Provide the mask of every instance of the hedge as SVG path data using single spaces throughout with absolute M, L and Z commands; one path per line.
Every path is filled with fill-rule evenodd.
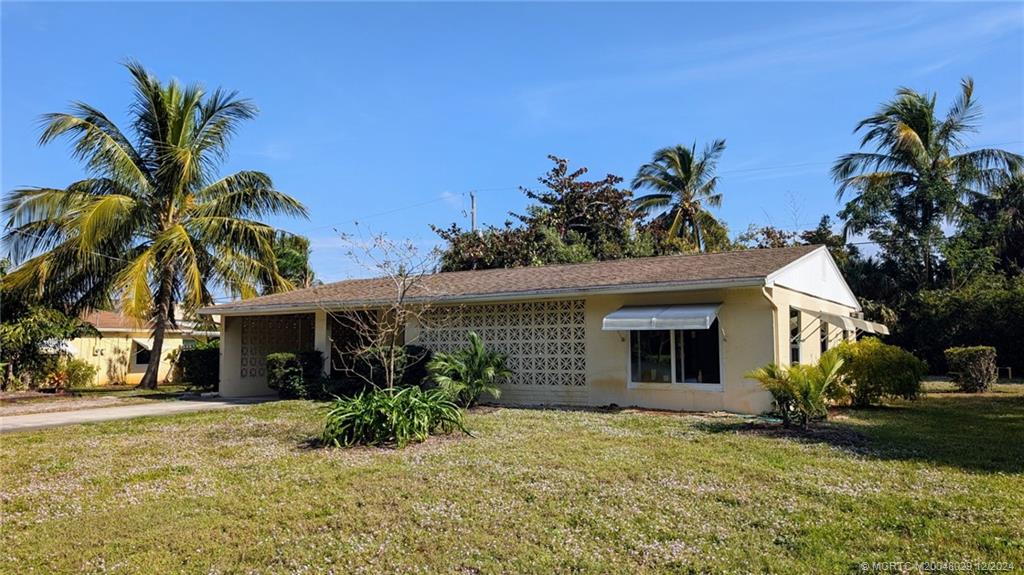
M 954 347 L 945 350 L 946 362 L 954 382 L 962 392 L 980 392 L 988 390 L 998 377 L 996 358 L 996 348 L 989 346 L 972 346 L 970 347 Z
M 214 342 L 205 346 L 180 350 L 177 359 L 177 363 L 180 370 L 182 382 L 193 388 L 208 390 L 216 390 L 219 383 L 219 368 L 220 360 L 219 347 Z

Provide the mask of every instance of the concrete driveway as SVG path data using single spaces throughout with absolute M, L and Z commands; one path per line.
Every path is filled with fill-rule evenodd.
M 155 416 L 224 409 L 265 402 L 275 400 L 270 397 L 254 397 L 252 398 L 156 401 L 152 403 L 68 411 L 7 416 L 0 416 L 0 433 L 6 433 L 51 427 L 150 416 Z

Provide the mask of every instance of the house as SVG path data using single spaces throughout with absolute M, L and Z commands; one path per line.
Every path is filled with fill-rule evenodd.
M 431 305 L 422 322 L 405 326 L 405 341 L 442 352 L 463 348 L 468 330 L 479 332 L 489 347 L 507 354 L 515 376 L 503 386 L 502 403 L 529 405 L 630 406 L 676 410 L 719 410 L 758 414 L 770 408 L 771 396 L 743 374 L 767 363 L 815 362 L 824 350 L 859 332 L 888 333 L 884 326 L 859 319 L 860 306 L 826 248 L 818 245 L 719 253 L 669 256 L 566 265 L 443 273 L 424 276 L 409 300 Z M 290 292 L 260 297 L 200 310 L 222 315 L 220 390 L 225 397 L 267 394 L 264 356 L 271 352 L 320 350 L 329 358 L 345 333 L 335 318 L 348 311 L 373 309 L 394 300 L 395 284 L 388 279 L 356 279 Z
M 93 311 L 82 316 L 82 320 L 93 325 L 101 337 L 81 337 L 62 343 L 62 351 L 76 358 L 84 360 L 98 368 L 93 385 L 124 384 L 138 384 L 151 361 L 160 361 L 158 381 L 163 383 L 171 376 L 172 364 L 169 358 L 179 349 L 193 346 L 196 340 L 219 336 L 218 332 L 197 330 L 195 322 L 178 320 L 178 328 L 166 330 L 161 357 L 157 358 L 152 355 L 152 327 L 120 313 L 110 311 Z

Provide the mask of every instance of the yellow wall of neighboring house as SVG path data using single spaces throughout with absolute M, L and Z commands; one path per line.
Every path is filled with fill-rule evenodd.
M 151 340 L 151 333 L 144 331 L 137 332 L 106 332 L 100 337 L 75 338 L 71 343 L 77 351 L 74 357 L 88 362 L 99 369 L 92 385 L 127 384 L 134 385 L 140 382 L 147 368 L 147 364 L 138 364 L 135 360 L 135 350 L 137 346 L 133 340 Z M 179 334 L 168 334 L 165 338 L 161 354 L 158 381 L 163 384 L 171 375 L 172 364 L 167 358 L 170 353 L 181 348 L 184 342 Z M 151 356 L 151 361 L 158 359 Z

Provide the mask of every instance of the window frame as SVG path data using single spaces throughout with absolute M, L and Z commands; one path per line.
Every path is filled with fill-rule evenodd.
M 797 307 L 790 306 L 789 311 L 787 329 L 789 344 L 789 365 L 797 365 L 801 363 L 803 354 L 802 346 L 803 340 L 803 314 Z M 796 319 L 796 334 L 793 333 L 793 322 L 794 316 Z M 794 360 L 794 351 L 796 359 Z
M 628 389 L 671 390 L 684 390 L 718 392 L 724 392 L 724 382 L 726 378 L 726 368 L 724 360 L 722 332 L 720 324 L 720 318 L 716 318 L 717 330 L 718 356 L 720 381 L 716 383 L 700 383 L 680 381 L 675 381 L 678 375 L 676 367 L 676 332 L 692 330 L 628 330 L 628 335 L 624 338 L 626 363 L 625 368 L 625 375 Z M 671 371 L 672 382 L 650 382 L 634 381 L 632 371 L 632 356 L 633 350 L 632 339 L 634 331 L 658 331 L 669 332 Z
M 136 342 L 132 341 L 131 361 L 133 366 L 148 366 L 152 361 L 152 350 L 147 350 Z M 140 351 L 147 351 L 149 354 L 148 361 L 144 363 L 138 362 L 138 356 Z

